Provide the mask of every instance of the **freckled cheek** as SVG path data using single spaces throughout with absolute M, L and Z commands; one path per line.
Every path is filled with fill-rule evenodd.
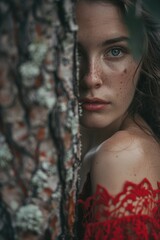
M 127 65 L 127 63 L 120 66 L 120 65 L 116 68 L 109 69 L 111 68 L 106 69 L 106 68 L 101 71 L 101 70 L 97 68 L 97 75 L 101 76 L 101 80 L 102 78 L 104 83 L 105 82 L 108 86 L 109 87 L 116 89 L 121 90 L 127 87 L 130 88 L 134 88 L 134 85 L 135 81 L 134 81 L 136 73 L 137 66 L 138 65 L 133 62 L 129 62 Z
M 135 81 L 134 81 L 136 73 L 136 67 L 131 65 L 131 67 L 129 68 L 125 68 L 122 70 L 120 78 L 122 80 L 120 81 L 122 85 L 125 84 L 126 86 L 130 86 L 134 88 L 134 85 Z
M 114 86 L 116 91 L 116 94 L 117 98 L 118 98 L 124 101 L 124 102 L 128 99 L 132 98 L 134 94 L 135 88 L 133 78 L 133 74 L 131 73 L 125 68 L 123 71 L 121 71 L 117 77 L 117 81 L 114 82 Z

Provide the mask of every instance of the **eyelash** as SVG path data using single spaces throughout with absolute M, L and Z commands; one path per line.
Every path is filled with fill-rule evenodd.
M 126 47 L 118 46 L 112 46 L 112 47 L 108 49 L 108 47 L 106 51 L 104 51 L 103 57 L 104 55 L 104 59 L 115 60 L 117 60 L 123 57 L 125 53 L 126 54 L 130 52 L 129 51 Z M 84 53 L 81 49 L 78 49 L 77 54 L 78 52 L 77 56 L 79 60 L 80 61 L 81 61 L 85 54 Z M 114 50 L 119 50 L 120 53 L 119 54 L 114 56 L 111 52 Z
M 123 57 L 124 54 L 129 52 L 128 51 L 126 48 L 120 47 L 113 47 L 109 49 L 110 50 L 105 51 L 104 56 L 104 58 L 108 58 L 112 59 L 110 58 L 114 59 L 117 58 L 115 59 Z M 113 55 L 113 53 L 110 53 L 114 50 L 118 50 L 120 53 L 117 55 Z

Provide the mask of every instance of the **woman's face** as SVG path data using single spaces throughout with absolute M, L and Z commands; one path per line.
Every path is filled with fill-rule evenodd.
M 77 5 L 76 13 L 77 21 L 79 26 L 78 37 L 79 58 L 80 64 L 80 101 L 82 105 L 82 111 L 81 122 L 85 127 L 98 128 L 102 128 L 110 126 L 122 120 L 125 116 L 134 96 L 136 86 L 140 71 L 139 62 L 134 59 L 129 48 L 128 42 L 129 38 L 128 32 L 119 9 L 115 6 L 109 3 L 89 3 L 81 0 Z

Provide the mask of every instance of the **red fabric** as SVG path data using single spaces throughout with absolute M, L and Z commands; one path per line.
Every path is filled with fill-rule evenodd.
M 160 240 L 160 184 L 157 184 L 157 190 L 153 189 L 149 181 L 145 178 L 140 184 L 135 184 L 131 182 L 126 182 L 124 186 L 123 191 L 116 195 L 115 197 L 111 196 L 105 188 L 99 185 L 95 194 L 91 196 L 87 196 L 86 190 L 88 190 L 90 184 L 88 179 L 87 183 L 86 183 L 78 202 L 80 211 L 79 220 L 82 224 L 82 228 L 83 229 L 79 230 L 83 232 L 80 239 L 86 240 L 90 239 L 99 240 L 140 240 L 148 240 L 152 239 L 156 240 Z

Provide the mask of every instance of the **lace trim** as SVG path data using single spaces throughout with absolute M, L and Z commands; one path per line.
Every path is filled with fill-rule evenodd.
M 90 239 L 98 240 L 102 239 L 105 240 L 159 240 L 160 238 L 160 226 L 156 220 L 151 218 L 147 216 L 130 216 L 121 219 L 111 220 L 109 220 L 104 222 L 98 223 L 100 222 L 86 224 L 85 229 L 84 235 L 79 239 L 83 240 L 92 240 Z
M 97 188 L 96 193 L 85 200 L 79 199 L 78 203 L 82 207 L 83 215 L 82 220 L 84 229 L 85 229 L 84 239 L 128 239 L 160 239 L 160 183 L 157 184 L 157 189 L 153 189 L 151 184 L 146 178 L 138 184 L 133 183 L 128 181 L 125 184 L 122 192 L 113 197 L 113 196 L 108 193 L 107 189 L 99 185 Z M 116 238 L 115 236 L 119 236 Z

